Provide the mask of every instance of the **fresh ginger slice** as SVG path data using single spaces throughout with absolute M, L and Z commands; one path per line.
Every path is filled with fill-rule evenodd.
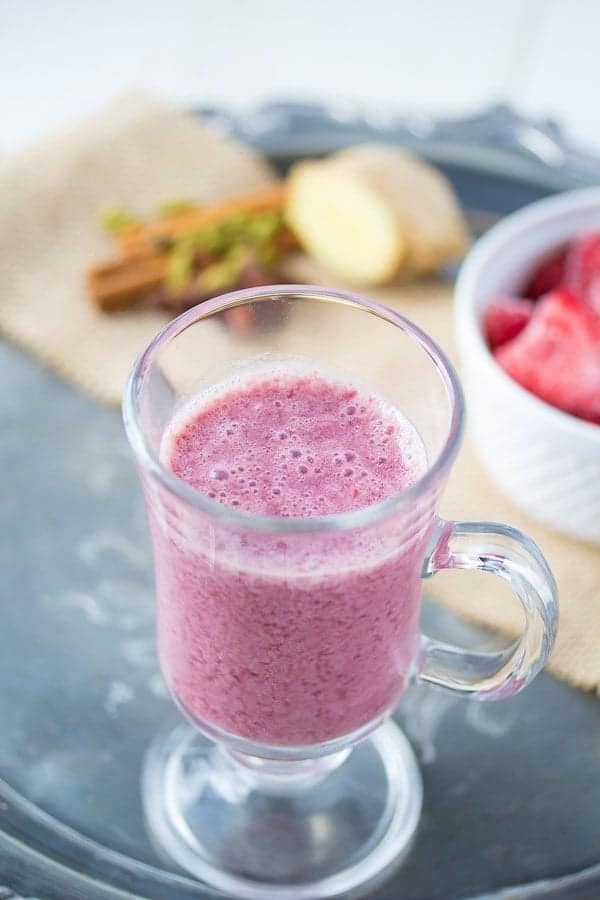
M 307 161 L 296 164 L 290 176 L 286 216 L 291 227 L 308 253 L 332 271 L 355 283 L 364 284 L 377 284 L 389 280 L 398 269 L 405 253 L 405 243 L 393 213 L 385 199 L 365 181 L 341 170 L 332 162 Z
M 401 272 L 419 273 L 433 270 L 464 252 L 467 241 L 465 223 L 451 188 L 441 173 L 404 150 L 386 145 L 363 145 L 340 152 L 323 161 L 300 162 L 290 171 L 287 210 L 288 221 L 306 250 L 320 262 L 349 281 L 364 285 L 385 283 Z

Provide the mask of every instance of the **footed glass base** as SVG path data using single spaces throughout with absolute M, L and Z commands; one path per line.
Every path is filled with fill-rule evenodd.
M 150 831 L 156 843 L 183 868 L 205 882 L 235 896 L 252 900 L 296 900 L 335 897 L 372 884 L 402 859 L 418 824 L 422 800 L 421 778 L 413 752 L 398 726 L 389 721 L 352 750 L 314 760 L 274 761 L 234 754 L 211 742 L 187 725 L 154 739 L 146 759 L 143 776 L 143 798 Z

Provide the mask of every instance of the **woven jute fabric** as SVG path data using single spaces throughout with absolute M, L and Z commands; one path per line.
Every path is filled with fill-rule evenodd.
M 0 329 L 5 335 L 40 358 L 52 368 L 105 402 L 119 403 L 123 385 L 135 357 L 166 320 L 161 311 L 126 311 L 110 316 L 99 312 L 85 295 L 84 270 L 89 263 L 111 254 L 111 246 L 99 227 L 103 210 L 119 205 L 142 216 L 175 199 L 190 198 L 202 203 L 254 190 L 274 180 L 272 168 L 252 150 L 200 121 L 144 96 L 131 95 L 116 101 L 100 114 L 62 137 L 47 142 L 0 166 Z
M 97 311 L 85 296 L 83 272 L 87 263 L 102 257 L 109 248 L 98 224 L 101 211 L 114 203 L 143 214 L 174 198 L 189 197 L 204 202 L 260 187 L 275 178 L 271 169 L 255 152 L 196 119 L 147 98 L 132 96 L 120 99 L 88 123 L 0 165 L 0 331 L 69 380 L 106 403 L 117 404 L 134 358 L 166 320 L 162 312 L 134 310 L 108 316 Z M 510 523 L 528 532 L 538 542 L 549 561 L 558 582 L 561 606 L 560 629 L 550 668 L 559 677 L 580 688 L 595 691 L 600 685 L 600 558 L 598 549 L 564 538 L 530 520 L 491 486 L 474 453 L 468 435 L 451 475 L 441 513 L 453 519 L 480 519 Z M 505 584 L 496 578 L 463 572 L 442 573 L 427 582 L 428 593 L 463 616 L 511 635 L 522 629 L 522 612 Z M 368 292 L 371 296 L 397 308 L 431 334 L 456 362 L 452 333 L 452 284 L 429 281 Z M 333 279 L 301 260 L 289 267 L 291 279 L 335 283 Z

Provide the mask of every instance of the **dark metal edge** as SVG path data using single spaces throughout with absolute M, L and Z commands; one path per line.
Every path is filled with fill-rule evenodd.
M 478 114 L 460 118 L 447 118 L 416 114 L 400 115 L 385 109 L 360 107 L 349 104 L 322 104 L 283 100 L 261 104 L 241 113 L 208 106 L 198 111 L 273 158 L 290 159 L 296 156 L 327 153 L 365 139 L 397 142 L 441 162 L 460 164 L 483 171 L 509 175 L 522 181 L 531 181 L 553 190 L 600 183 L 600 159 L 575 144 L 553 119 L 529 119 L 506 105 L 493 105 Z

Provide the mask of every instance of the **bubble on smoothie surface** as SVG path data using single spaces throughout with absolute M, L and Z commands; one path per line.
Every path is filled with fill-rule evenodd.
M 326 515 L 345 512 L 377 503 L 413 484 L 426 470 L 426 452 L 417 432 L 401 413 L 376 393 L 315 372 L 278 369 L 268 373 L 239 378 L 198 396 L 178 413 L 166 433 L 162 451 L 163 460 L 176 475 L 202 493 L 223 504 L 255 514 L 287 517 Z

